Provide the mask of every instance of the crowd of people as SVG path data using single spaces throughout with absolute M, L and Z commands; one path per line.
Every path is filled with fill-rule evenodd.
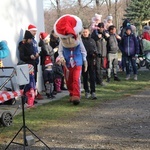
M 32 25 L 28 25 L 28 30 L 25 31 L 24 38 L 19 44 L 19 52 L 20 60 L 30 65 L 30 77 L 31 81 L 28 86 L 25 87 L 25 93 L 30 100 L 28 102 L 29 107 L 32 107 L 36 101 L 33 98 L 42 99 L 42 97 L 38 91 L 38 87 L 36 86 L 38 69 L 38 64 L 40 63 L 42 70 L 43 82 L 45 89 L 45 94 L 49 99 L 55 98 L 56 94 L 68 89 L 70 96 L 69 101 L 77 105 L 80 101 L 80 83 L 78 84 L 80 77 L 80 71 L 82 76 L 83 86 L 85 93 L 85 98 L 88 99 L 90 98 L 94 100 L 97 99 L 96 92 L 95 88 L 97 84 L 103 86 L 112 81 L 112 74 L 114 81 L 120 81 L 120 78 L 118 76 L 118 53 L 120 50 L 122 54 L 121 67 L 126 73 L 126 80 L 129 80 L 131 77 L 131 65 L 133 70 L 134 80 L 138 80 L 138 76 L 136 64 L 136 58 L 140 52 L 141 46 L 140 39 L 142 38 L 150 41 L 150 27 L 148 26 L 145 28 L 141 37 L 136 35 L 136 27 L 130 23 L 129 19 L 125 19 L 120 30 L 118 34 L 116 28 L 113 24 L 113 18 L 111 14 L 102 22 L 102 15 L 98 14 L 95 14 L 91 21 L 91 27 L 84 27 L 81 32 L 75 34 L 72 30 L 68 32 L 64 27 L 62 30 L 58 27 L 58 20 L 56 22 L 57 26 L 54 24 L 54 30 L 51 31 L 50 34 L 45 32 L 41 32 L 39 36 L 39 44 L 35 39 L 35 37 L 37 30 L 36 26 Z M 106 75 L 106 82 L 104 82 L 103 71 L 105 71 Z M 33 94 L 33 91 L 37 91 L 37 95 Z M 61 36 L 60 32 L 61 33 L 65 33 L 65 36 Z M 40 48 L 40 52 L 38 52 L 38 48 Z M 74 87 L 72 87 L 72 83 L 74 83 Z M 76 61 L 76 54 L 78 59 Z M 59 21 L 62 21 L 62 17 Z M 80 37 L 77 35 L 80 34 Z
M 65 86 L 64 85 L 64 77 L 62 65 L 59 57 L 58 56 L 58 51 L 57 53 L 59 42 L 59 38 L 55 35 L 54 31 L 52 31 L 50 36 L 49 34 L 45 32 L 41 32 L 39 36 L 39 44 L 35 39 L 35 37 L 37 30 L 36 26 L 30 24 L 25 32 L 23 40 L 20 42 L 18 47 L 19 51 L 19 55 L 20 59 L 18 64 L 29 64 L 29 71 L 30 83 L 25 86 L 19 87 L 24 89 L 24 93 L 27 97 L 28 99 L 27 101 L 28 107 L 33 107 L 35 103 L 37 103 L 36 99 L 41 100 L 43 99 L 42 95 L 38 92 L 37 82 L 38 64 L 40 64 L 42 69 L 43 82 L 45 89 L 45 91 L 47 98 L 55 98 L 56 93 L 61 93 L 62 90 L 67 90 Z M 38 51 L 38 47 L 41 48 L 40 52 Z M 51 35 L 51 40 L 50 41 L 50 37 Z

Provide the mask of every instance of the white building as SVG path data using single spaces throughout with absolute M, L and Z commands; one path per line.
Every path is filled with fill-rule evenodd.
M 27 28 L 29 24 L 33 24 L 37 27 L 38 31 L 37 32 L 36 39 L 38 42 L 39 33 L 44 31 L 44 15 L 43 4 L 43 0 L 3 0 L 2 2 L 1 0 L 0 19 L 1 17 L 0 22 L 1 22 L 0 27 L 0 41 L 2 40 L 6 40 L 8 44 L 8 46 L 10 50 L 10 56 L 4 59 L 3 58 L 3 62 L 4 66 L 16 66 L 16 65 L 18 61 L 18 42 L 22 40 L 24 33 L 24 32 Z M 40 66 L 39 65 L 38 82 L 38 88 L 40 92 L 42 89 L 42 78 Z M 1 69 L 0 72 L 1 74 Z

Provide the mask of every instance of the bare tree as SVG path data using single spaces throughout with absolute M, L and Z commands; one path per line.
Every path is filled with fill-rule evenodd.
M 112 1 L 113 0 L 105 0 L 106 5 L 107 7 L 108 15 L 111 14 Z
M 81 7 L 82 5 L 81 4 L 81 0 L 78 0 L 78 6 Z
M 118 0 L 115 0 L 115 24 L 117 27 L 117 8 Z
M 102 15 L 103 16 L 102 19 L 106 19 L 104 18 L 111 13 L 114 18 L 114 23 L 119 31 L 119 28 L 122 24 L 123 20 L 123 16 L 125 12 L 124 10 L 126 7 L 126 2 L 132 0 L 67 0 L 63 1 L 59 0 L 50 0 L 50 8 L 49 10 L 45 10 L 45 28 L 47 32 L 51 31 L 53 28 L 53 26 L 58 17 L 59 17 L 64 14 L 72 14 L 76 15 L 82 19 L 84 27 L 85 26 L 90 26 L 91 22 L 91 18 L 93 17 L 95 13 L 98 13 Z
M 61 15 L 61 11 L 60 0 L 55 0 L 55 2 L 52 0 L 50 0 L 52 6 L 56 9 L 57 13 L 57 17 L 58 19 Z
M 56 0 L 57 8 L 57 13 L 58 19 L 61 15 L 61 11 L 60 4 L 60 0 Z
M 97 12 L 99 13 L 101 7 L 105 2 L 105 0 L 95 0 Z

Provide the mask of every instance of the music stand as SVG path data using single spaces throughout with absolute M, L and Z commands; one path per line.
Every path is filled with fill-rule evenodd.
M 40 141 L 50 150 L 50 149 L 46 143 L 41 140 L 33 131 L 26 126 L 25 118 L 25 114 L 24 105 L 26 100 L 26 96 L 24 95 L 21 96 L 22 111 L 22 119 L 23 123 L 22 127 L 21 127 L 13 138 L 10 142 L 5 149 L 6 150 L 8 149 L 11 144 L 12 143 L 17 144 L 23 146 L 23 150 L 25 150 L 25 147 L 29 145 L 27 145 L 26 134 L 26 130 L 27 130 L 31 133 Z M 14 140 L 17 136 L 23 129 L 23 143 L 14 142 Z M 17 68 L 16 67 L 16 72 L 18 72 L 18 70 L 21 71 L 23 76 L 27 81 L 28 77 L 24 76 L 27 75 L 23 72 L 22 72 L 24 69 L 19 70 L 21 69 L 19 68 L 25 67 L 25 68 L 29 66 L 18 65 L 20 66 Z M 22 85 L 22 83 L 19 83 L 19 85 Z M 24 81 L 23 85 L 25 83 Z M 28 81 L 27 82 L 28 84 Z

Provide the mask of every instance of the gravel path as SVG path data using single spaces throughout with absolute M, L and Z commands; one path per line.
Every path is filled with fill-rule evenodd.
M 109 101 L 101 103 L 100 105 L 95 108 L 90 109 L 86 111 L 81 112 L 76 116 L 70 119 L 61 121 L 57 124 L 51 124 L 50 128 L 40 131 L 36 134 L 41 134 L 42 140 L 53 150 L 150 150 L 150 90 L 148 90 L 133 96 L 118 100 Z M 25 148 L 28 150 L 42 150 L 46 149 L 42 147 L 42 143 L 37 142 L 37 147 Z M 11 149 L 19 150 L 19 148 L 11 146 Z

